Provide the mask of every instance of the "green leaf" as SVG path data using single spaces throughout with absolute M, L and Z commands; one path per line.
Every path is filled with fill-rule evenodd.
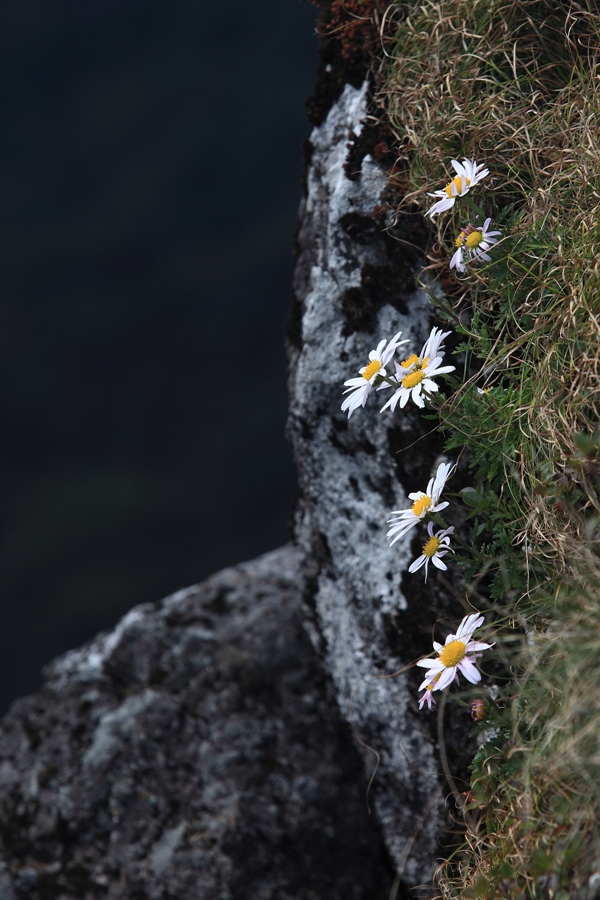
M 479 876 L 478 880 L 474 886 L 467 888 L 463 891 L 463 896 L 470 898 L 486 898 L 490 890 L 490 883 L 488 879 L 483 876 Z
M 598 448 L 600 444 L 600 431 L 596 431 L 592 434 L 579 432 L 574 433 L 574 441 L 579 450 L 585 455 L 589 455 L 595 452 Z
M 480 506 L 483 502 L 484 498 L 474 488 L 470 487 L 466 487 L 461 490 L 460 493 L 464 502 L 468 505 L 472 507 Z

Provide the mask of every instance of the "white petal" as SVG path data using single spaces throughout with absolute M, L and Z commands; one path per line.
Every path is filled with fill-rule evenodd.
M 450 264 L 450 268 L 455 268 L 462 273 L 466 272 L 466 268 L 463 264 L 463 252 L 462 247 L 457 249 L 451 259 Z
M 484 621 L 484 616 L 477 612 L 464 617 L 457 631 L 457 637 L 460 638 L 467 634 L 472 634 Z
M 473 663 L 468 658 L 464 658 L 458 666 L 459 669 L 468 681 L 474 684 L 478 683 L 481 679 L 481 675 Z
M 450 684 L 454 679 L 456 672 L 456 667 L 449 667 L 444 670 L 435 685 L 434 690 L 441 690 Z
M 435 674 L 439 671 L 441 671 L 445 668 L 443 664 L 437 659 L 424 659 L 417 661 L 416 665 L 420 667 L 424 667 L 428 669 Z
M 469 654 L 480 652 L 487 649 L 491 649 L 495 644 L 488 644 L 484 642 L 470 641 L 467 646 L 466 653 Z
M 449 198 L 446 195 L 446 199 L 440 200 L 430 208 L 426 214 L 430 216 L 433 216 L 445 211 L 453 206 L 455 202 L 455 197 Z
M 415 404 L 420 408 L 424 408 L 425 404 L 423 399 L 421 397 L 421 385 L 419 384 L 412 389 L 412 398 Z

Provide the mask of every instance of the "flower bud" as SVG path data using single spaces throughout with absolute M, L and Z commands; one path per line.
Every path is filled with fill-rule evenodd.
M 481 721 L 485 718 L 486 714 L 486 705 L 484 699 L 478 698 L 472 701 L 471 710 L 471 716 L 474 721 Z

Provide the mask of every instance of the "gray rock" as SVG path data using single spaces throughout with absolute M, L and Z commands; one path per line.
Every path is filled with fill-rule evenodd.
M 376 823 L 367 813 L 360 757 L 301 623 L 297 555 L 290 546 L 224 572 L 155 604 L 134 608 L 113 631 L 51 663 L 41 692 L 16 702 L 0 725 L 0 830 L 4 863 L 0 867 L 0 900 L 58 897 L 62 900 L 173 898 L 180 900 L 375 900 L 389 896 L 390 867 Z
M 416 409 L 380 416 L 378 398 L 348 419 L 340 410 L 343 382 L 357 371 L 377 342 L 401 329 L 419 346 L 429 331 L 432 310 L 427 295 L 413 286 L 418 257 L 410 243 L 410 220 L 381 229 L 381 206 L 387 179 L 369 155 L 358 166 L 355 142 L 350 172 L 347 142 L 359 136 L 367 110 L 367 85 L 357 89 L 347 86 L 324 123 L 312 132 L 306 198 L 302 205 L 289 347 L 291 401 L 289 427 L 300 475 L 300 497 L 295 516 L 296 551 L 288 547 L 216 575 L 161 602 L 133 608 L 112 631 L 52 663 L 41 692 L 15 703 L 0 725 L 0 899 L 119 900 L 375 900 L 389 897 L 392 871 L 378 827 L 367 812 L 365 775 L 374 775 L 369 794 L 405 889 L 430 882 L 448 820 L 438 756 L 436 716 L 417 710 L 418 671 L 405 667 L 431 648 L 432 627 L 457 620 L 463 611 L 446 583 L 405 573 L 424 540 L 418 528 L 390 549 L 384 537 L 389 510 L 407 505 L 407 492 L 424 487 L 441 457 L 439 436 Z M 455 711 L 446 721 L 445 745 L 457 779 L 472 754 L 467 724 Z
M 365 365 L 371 349 L 400 330 L 418 352 L 432 325 L 432 305 L 425 292 L 414 287 L 415 255 L 403 256 L 393 228 L 384 233 L 376 223 L 387 179 L 371 156 L 364 157 L 360 171 L 347 172 L 349 134 L 360 135 L 367 113 L 368 83 L 357 89 L 348 85 L 323 124 L 312 131 L 305 201 L 302 206 L 295 277 L 295 304 L 289 343 L 290 383 L 289 434 L 293 440 L 300 481 L 300 496 L 295 519 L 295 536 L 302 558 L 305 609 L 311 637 L 333 679 L 340 707 L 362 742 L 373 749 L 363 751 L 369 772 L 380 754 L 371 795 L 390 849 L 409 886 L 430 881 L 440 851 L 439 838 L 445 819 L 444 797 L 448 789 L 439 776 L 434 715 L 417 710 L 418 670 L 392 675 L 431 649 L 432 625 L 445 616 L 456 622 L 463 610 L 432 574 L 426 587 L 422 572 L 407 576 L 408 565 L 421 551 L 424 529 L 416 528 L 390 548 L 386 540 L 386 521 L 391 510 L 410 506 L 409 491 L 423 490 L 441 459 L 439 436 L 426 434 L 436 428 L 415 407 L 379 414 L 388 393 L 372 395 L 366 408 L 355 411 L 350 420 L 340 411 L 343 383 Z M 464 721 L 455 715 L 446 732 L 450 756 L 469 745 Z M 368 287 L 379 279 L 382 286 L 380 295 Z

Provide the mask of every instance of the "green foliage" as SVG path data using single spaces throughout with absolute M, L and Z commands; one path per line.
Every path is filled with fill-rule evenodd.
M 573 3 L 562 8 L 543 0 L 425 0 L 410 7 L 391 7 L 381 96 L 396 136 L 403 182 L 412 188 L 406 202 L 431 204 L 425 194 L 449 181 L 449 158 L 477 160 L 490 169 L 490 176 L 470 193 L 504 236 L 490 252 L 493 262 L 451 280 L 447 267 L 459 232 L 473 219 L 472 204 L 458 200 L 450 212 L 437 217 L 429 261 L 447 289 L 445 299 L 437 301 L 439 316 L 463 336 L 464 375 L 453 383 L 453 395 L 436 404 L 449 452 L 468 452 L 472 483 L 459 493 L 470 528 L 470 544 L 458 553 L 470 598 L 494 613 L 498 627 L 495 700 L 486 695 L 484 721 L 477 726 L 483 745 L 474 760 L 467 810 L 479 823 L 469 829 L 464 858 L 449 868 L 441 890 L 471 898 L 584 896 L 588 876 L 600 858 L 600 759 L 597 748 L 600 731 L 600 422 L 600 259 L 600 111 L 598 22 L 588 10 Z

